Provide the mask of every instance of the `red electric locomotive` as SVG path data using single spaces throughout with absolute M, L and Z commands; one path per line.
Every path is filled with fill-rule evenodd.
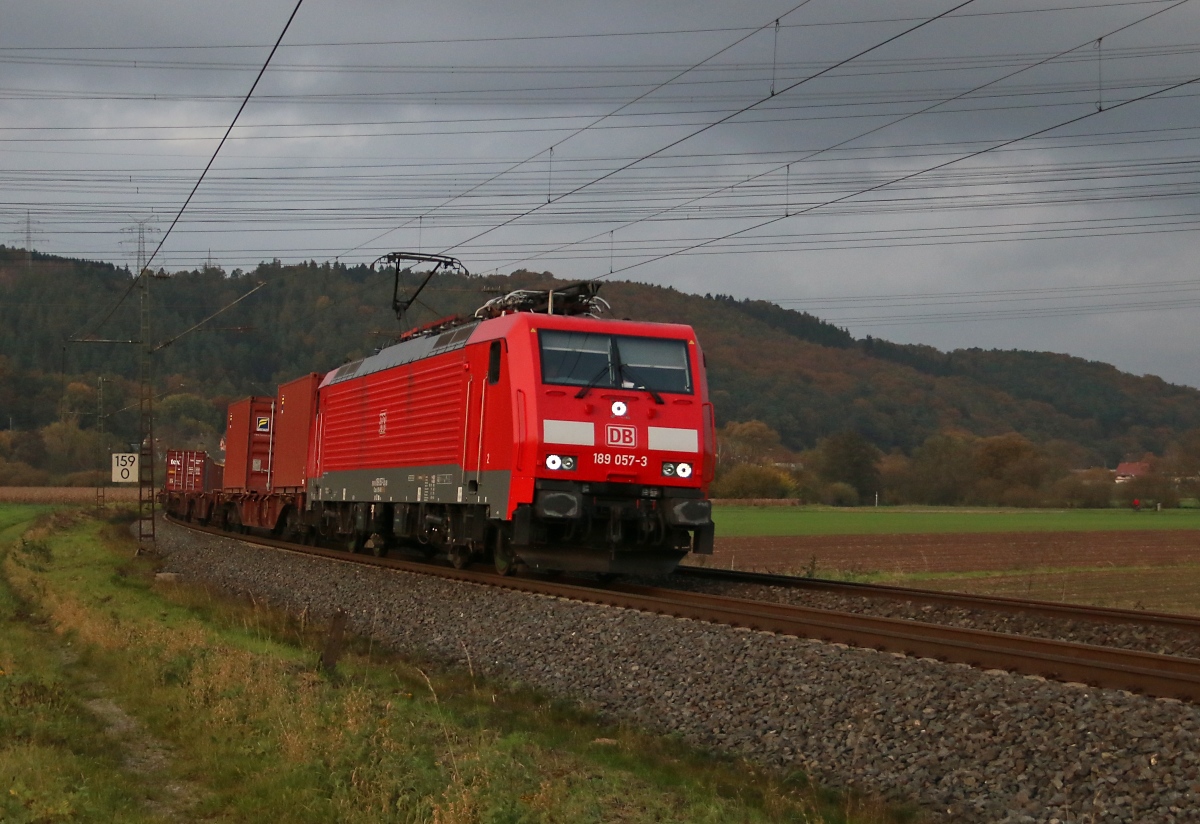
M 714 539 L 707 489 L 714 463 L 714 423 L 699 345 L 689 326 L 599 319 L 594 283 L 554 292 L 517 292 L 487 303 L 474 317 L 433 325 L 371 356 L 330 371 L 316 387 L 316 375 L 283 386 L 279 399 L 250 399 L 231 406 L 228 459 L 243 461 L 248 468 L 225 469 L 226 487 L 206 506 L 191 505 L 191 511 L 211 511 L 223 524 L 269 528 L 293 538 L 381 553 L 400 546 L 445 555 L 457 566 L 490 555 L 500 571 L 509 572 L 518 561 L 536 569 L 626 574 L 669 573 L 688 552 L 710 553 Z M 307 444 L 303 473 L 296 470 L 301 437 Z M 238 490 L 230 487 L 230 478 L 248 479 Z

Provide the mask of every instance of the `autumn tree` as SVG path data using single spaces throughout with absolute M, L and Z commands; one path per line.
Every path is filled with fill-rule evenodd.
M 83 430 L 72 420 L 51 423 L 41 431 L 46 453 L 45 468 L 55 474 L 66 474 L 84 470 L 95 470 L 100 464 L 102 453 L 102 445 L 97 430 Z
M 711 485 L 710 494 L 715 498 L 747 499 L 762 498 L 778 499 L 792 497 L 796 490 L 796 484 L 787 473 L 775 467 L 742 463 L 726 472 Z
M 821 440 L 816 449 L 818 460 L 817 472 L 823 480 L 830 484 L 843 483 L 854 489 L 860 497 L 872 496 L 880 490 L 880 480 L 879 463 L 882 456 L 879 450 L 856 431 L 847 430 Z
M 1072 472 L 1056 480 L 1049 489 L 1048 502 L 1056 506 L 1063 506 L 1071 508 L 1106 508 L 1112 505 L 1115 489 L 1112 472 L 1102 468 L 1094 468 L 1088 470 Z
M 1042 452 L 1026 438 L 1016 432 L 987 438 L 978 442 L 975 450 L 974 467 L 977 475 L 972 496 L 977 503 L 1031 506 L 1038 502 L 1038 492 L 1049 470 L 1048 462 Z
M 781 441 L 779 433 L 760 420 L 751 420 L 744 422 L 730 421 L 718 431 L 717 436 L 720 449 L 720 460 L 723 467 L 731 468 L 740 464 L 762 464 L 770 462 L 781 450 Z
M 927 439 L 912 455 L 910 488 L 914 500 L 924 503 L 938 505 L 951 505 L 964 503 L 975 479 L 974 439 L 952 434 L 937 434 Z

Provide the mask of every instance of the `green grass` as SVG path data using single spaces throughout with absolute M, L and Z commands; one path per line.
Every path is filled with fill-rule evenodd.
M 54 507 L 43 505 L 19 504 L 2 503 L 0 507 L 0 541 L 9 542 L 17 536 L 20 530 L 15 533 L 11 531 L 14 527 L 23 527 L 40 515 L 50 512 Z
M 239 822 L 473 822 L 642 821 L 870 823 L 917 820 L 914 813 L 809 787 L 802 776 L 775 775 L 733 758 L 705 753 L 676 740 L 599 722 L 577 706 L 424 662 L 382 653 L 370 643 L 354 641 L 331 679 L 314 666 L 325 628 L 255 603 L 231 602 L 200 588 L 154 582 L 152 561 L 132 558 L 132 545 L 124 528 L 60 512 L 51 527 L 26 530 L 16 523 L 0 539 L 1 596 L 0 685 L 34 708 L 16 719 L 30 735 L 0 737 L 0 821 L 82 821 L 205 820 Z M 137 745 L 136 737 L 114 744 L 81 702 L 100 692 L 114 700 L 171 753 L 158 774 L 134 775 L 122 766 L 122 751 Z M 181 801 L 161 789 L 170 785 L 186 788 Z M 0 524 L 11 509 L 0 505 Z
M 932 508 L 922 507 L 869 507 L 849 508 L 769 506 L 760 507 L 719 505 L 714 507 L 713 517 L 719 537 L 891 534 L 1144 530 L 1175 529 L 1200 529 L 1200 510 L 1181 509 L 1135 512 L 1124 509 L 1078 510 Z
M 77 821 L 151 821 L 142 802 L 155 796 L 157 790 L 124 771 L 100 720 L 83 705 L 90 692 L 67 671 L 68 651 L 54 635 L 43 616 L 0 579 L 0 821 L 24 824 Z M 0 505 L 0 548 L 14 545 L 32 520 L 46 511 L 47 507 Z M 45 563 L 50 552 L 43 542 L 23 545 L 31 563 Z

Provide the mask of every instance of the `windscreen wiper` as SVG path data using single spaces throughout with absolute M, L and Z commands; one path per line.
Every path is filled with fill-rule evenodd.
M 656 404 L 661 405 L 665 404 L 665 402 L 659 393 L 648 385 L 643 381 L 641 385 L 635 385 L 629 388 L 647 391 L 652 397 Z M 626 365 L 620 366 L 620 374 L 625 375 L 633 376 L 632 370 Z
M 627 375 L 633 377 L 629 366 L 623 363 L 621 359 L 618 345 L 615 339 L 613 341 L 613 355 L 616 369 L 616 373 L 619 379 L 619 383 L 624 384 L 623 376 Z M 664 405 L 664 401 L 657 391 L 651 388 L 643 381 L 642 385 L 630 387 L 631 388 L 647 391 L 651 396 L 657 405 Z
M 590 390 L 598 385 L 600 381 L 610 369 L 610 364 L 605 364 L 593 378 L 589 381 L 576 393 L 575 398 L 580 399 L 584 398 Z

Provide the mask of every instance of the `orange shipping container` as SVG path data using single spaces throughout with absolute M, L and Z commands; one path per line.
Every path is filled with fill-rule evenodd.
M 317 373 L 312 373 L 280 386 L 275 413 L 275 429 L 273 470 L 271 484 L 273 490 L 303 489 L 306 482 L 306 465 L 311 431 L 316 412 L 317 390 L 323 376 Z
M 222 467 L 214 462 L 205 451 L 169 450 L 167 454 L 166 469 L 167 474 L 165 486 L 169 492 L 209 492 L 222 486 Z
M 231 404 L 227 414 L 226 452 L 224 487 L 227 491 L 246 492 L 265 492 L 270 490 L 274 455 L 273 440 L 275 425 L 275 399 L 271 397 L 253 396 Z

